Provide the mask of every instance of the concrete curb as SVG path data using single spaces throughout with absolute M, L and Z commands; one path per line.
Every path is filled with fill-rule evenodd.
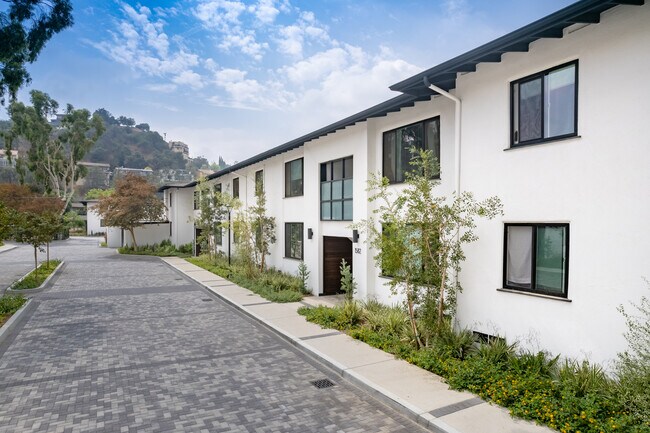
M 17 245 L 5 245 L 1 247 L 0 248 L 0 254 L 6 252 L 10 251 L 18 247 Z
M 278 327 L 253 312 L 238 304 L 224 295 L 217 292 L 212 288 L 204 284 L 187 273 L 177 268 L 172 264 L 161 259 L 162 262 L 176 271 L 181 273 L 204 288 L 217 297 L 270 330 L 312 359 L 333 371 L 342 378 L 346 380 L 413 421 L 437 433 L 462 433 L 440 420 L 437 419 L 427 412 L 411 404 L 390 392 L 371 382 L 332 358 L 309 346 L 301 339 L 287 334 Z
M 11 333 L 18 324 L 28 310 L 31 310 L 34 304 L 32 299 L 30 298 L 21 308 L 14 313 L 11 317 L 0 329 L 0 345 L 11 335 Z
M 47 288 L 48 285 L 51 280 L 60 270 L 65 263 L 63 259 L 59 264 L 39 287 L 31 289 L 22 289 L 18 290 L 12 288 L 13 286 L 21 281 L 29 275 L 34 270 L 32 270 L 18 280 L 13 283 L 6 289 L 5 293 L 14 295 L 19 294 L 31 294 L 40 293 Z

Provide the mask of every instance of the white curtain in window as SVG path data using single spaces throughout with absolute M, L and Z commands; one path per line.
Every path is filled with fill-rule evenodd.
M 510 284 L 530 287 L 531 281 L 532 240 L 532 227 L 518 226 L 509 226 L 508 231 L 507 260 L 507 280 Z

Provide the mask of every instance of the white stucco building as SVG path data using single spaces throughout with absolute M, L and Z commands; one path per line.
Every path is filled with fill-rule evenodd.
M 472 191 L 479 200 L 496 194 L 504 204 L 504 215 L 490 221 L 480 221 L 476 231 L 480 240 L 468 246 L 460 280 L 464 290 L 458 299 L 457 324 L 481 333 L 503 336 L 530 348 L 606 362 L 624 347 L 624 322 L 616 306 L 639 300 L 647 291 L 643 276 L 650 277 L 650 230 L 646 229 L 650 216 L 650 83 L 650 6 L 585 0 L 390 87 L 400 96 L 208 176 L 211 183 L 239 196 L 245 206 L 254 203 L 255 178 L 263 178 L 269 214 L 277 219 L 278 234 L 267 263 L 292 273 L 303 259 L 311 271 L 310 286 L 316 296 L 336 292 L 339 259 L 351 260 L 361 299 L 374 297 L 386 302 L 394 302 L 363 238 L 354 243 L 350 225 L 372 215 L 365 188 L 369 173 L 380 172 L 398 188 L 407 166 L 404 151 L 413 141 L 438 152 L 441 167 L 439 195 L 449 195 L 456 191 Z M 183 186 L 163 187 L 174 244 L 180 245 L 194 239 L 193 182 Z M 227 254 L 229 234 L 223 233 L 221 249 Z

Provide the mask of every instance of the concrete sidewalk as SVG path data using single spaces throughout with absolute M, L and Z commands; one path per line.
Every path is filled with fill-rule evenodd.
M 331 297 L 307 297 L 301 302 L 280 304 L 271 302 L 249 291 L 180 258 L 162 258 L 163 261 L 205 287 L 218 296 L 274 330 L 296 346 L 335 370 L 343 377 L 355 383 L 379 399 L 388 403 L 419 423 L 429 426 L 435 431 L 450 433 L 550 433 L 554 431 L 525 421 L 512 419 L 505 409 L 487 403 L 471 393 L 450 390 L 440 377 L 350 337 L 336 330 L 322 328 L 305 320 L 296 310 L 305 305 L 333 304 Z

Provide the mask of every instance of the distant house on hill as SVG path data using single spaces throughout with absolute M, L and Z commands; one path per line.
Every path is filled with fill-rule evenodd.
M 2 150 L 4 151 L 0 151 L 0 167 L 15 167 L 16 165 L 16 160 L 18 157 L 18 151 L 16 150 L 12 150 L 11 153 L 11 159 L 9 159 L 6 153 L 6 151 Z
M 170 141 L 169 143 L 170 149 L 174 152 L 181 153 L 185 159 L 189 159 L 189 146 L 186 144 L 180 141 Z
M 135 174 L 141 176 L 149 177 L 153 174 L 153 170 L 151 168 L 147 167 L 143 169 L 121 167 L 114 168 L 113 177 L 115 181 L 126 176 L 126 175 L 130 173 Z

